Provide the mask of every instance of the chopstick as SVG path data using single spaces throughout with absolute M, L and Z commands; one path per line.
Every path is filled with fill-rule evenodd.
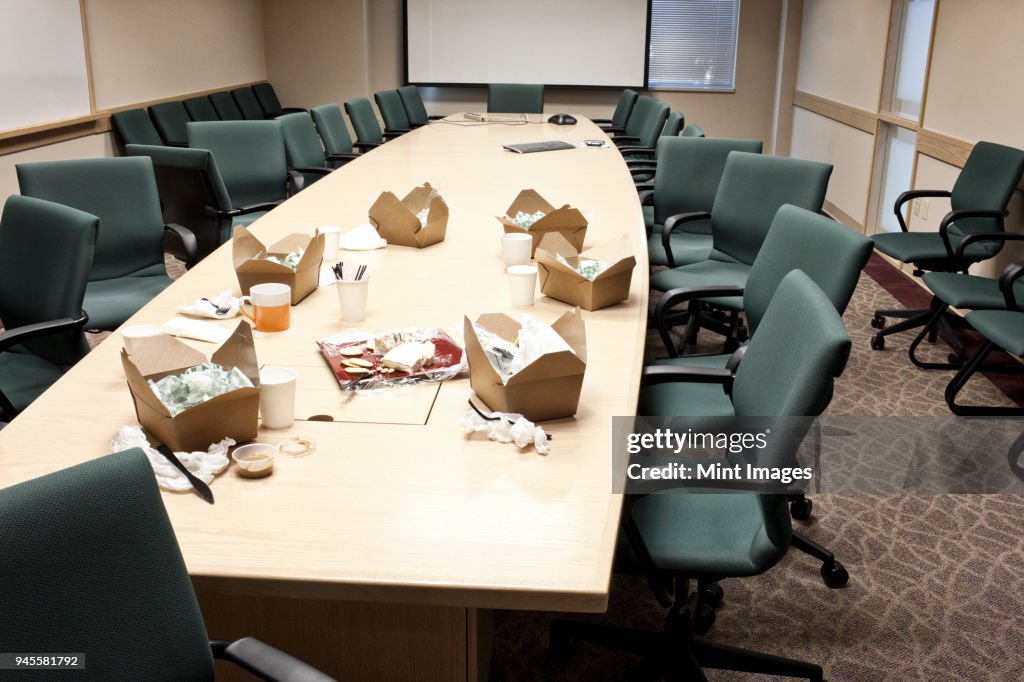
M 367 270 L 368 265 L 359 265 L 356 270 L 355 276 L 350 280 L 345 280 L 344 273 L 344 262 L 340 262 L 331 267 L 337 280 L 340 281 L 344 280 L 347 281 L 358 281 L 362 280 Z

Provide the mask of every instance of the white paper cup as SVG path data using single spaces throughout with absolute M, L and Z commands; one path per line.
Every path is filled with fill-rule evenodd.
M 359 322 L 366 319 L 368 292 L 368 278 L 355 281 L 338 280 L 336 286 L 340 309 L 341 319 L 346 322 Z
M 507 233 L 502 236 L 501 245 L 502 257 L 506 266 L 524 265 L 529 263 L 532 255 L 532 245 L 533 239 L 530 234 L 522 233 Z
M 335 226 L 323 226 L 317 228 L 317 234 L 324 234 L 324 247 L 323 258 L 325 262 L 336 262 L 338 259 L 339 241 L 342 228 Z
M 538 272 L 537 267 L 530 265 L 515 265 L 507 268 L 512 306 L 520 307 L 533 306 Z
M 121 330 L 124 347 L 129 355 L 134 354 L 141 346 L 145 340 L 162 335 L 165 333 L 161 325 L 145 324 L 147 325 L 135 325 L 127 327 Z
M 272 474 L 277 449 L 273 446 L 265 443 L 252 443 L 236 448 L 232 454 L 232 458 L 236 463 L 239 475 L 251 478 L 258 478 Z
M 263 427 L 270 429 L 281 429 L 290 427 L 294 420 L 297 372 L 292 369 L 281 367 L 264 367 L 259 371 L 260 383 L 260 411 Z

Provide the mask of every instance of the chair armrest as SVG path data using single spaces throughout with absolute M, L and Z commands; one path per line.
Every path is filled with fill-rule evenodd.
M 409 131 L 385 130 L 382 135 L 385 141 L 396 138 Z
M 653 191 L 655 185 L 651 182 L 639 182 L 634 184 L 638 192 L 647 191 Z
M 325 155 L 326 161 L 349 161 L 357 158 L 361 155 L 357 153 L 329 153 Z
M 643 175 L 647 175 L 652 174 L 656 172 L 656 166 L 652 165 L 647 165 L 645 166 L 629 166 L 628 169 L 631 175 L 632 176 Z
M 894 212 L 897 218 L 902 231 L 907 233 L 908 229 L 900 209 L 902 205 L 908 201 L 918 198 L 929 197 L 947 197 L 951 196 L 951 192 L 944 190 L 910 190 L 904 192 L 899 195 L 894 205 Z
M 1021 310 L 1018 305 L 1013 288 L 1015 283 L 1024 273 L 1024 262 L 1016 262 L 1008 265 L 1001 274 L 999 280 L 999 287 L 1003 294 L 1006 305 L 1008 310 Z
M 653 159 L 655 153 L 655 149 L 651 147 L 633 146 L 627 146 L 623 147 L 619 147 L 619 150 L 622 154 L 645 155 Z
M 734 376 L 731 371 L 719 368 L 688 367 L 665 365 L 655 365 L 643 367 L 641 378 L 641 388 L 666 383 L 707 383 L 723 385 L 727 391 L 731 386 Z
M 653 317 L 663 344 L 671 357 L 678 357 L 669 333 L 670 327 L 667 320 L 669 312 L 673 307 L 685 302 L 691 302 L 713 297 L 728 296 L 742 296 L 745 290 L 741 287 L 729 285 L 727 286 L 710 286 L 672 289 L 663 294 L 656 305 Z
M 639 167 L 648 167 L 654 169 L 657 165 L 657 159 L 624 159 L 624 160 L 628 168 Z
M 710 218 L 712 214 L 705 212 L 691 212 L 693 213 L 676 214 L 666 219 L 663 226 L 662 243 L 665 250 L 669 267 L 676 267 L 670 247 L 670 240 L 672 232 L 686 223 Z
M 232 642 L 216 641 L 210 643 L 214 658 L 229 661 L 241 667 L 249 672 L 270 682 L 337 682 L 334 678 L 328 676 L 302 661 L 259 640 L 250 637 L 246 637 Z
M 641 139 L 637 136 L 633 136 L 617 135 L 610 140 L 618 147 L 626 143 L 631 143 L 635 145 L 639 143 Z
M 645 205 L 652 204 L 654 195 L 653 189 L 644 189 L 641 191 L 639 191 L 639 198 L 641 205 Z M 640 187 L 637 188 L 640 190 Z
M 0 332 L 0 353 L 5 350 L 26 340 L 72 330 L 84 327 L 88 321 L 88 315 L 83 311 L 79 318 L 63 318 L 25 325 Z
M 325 176 L 330 174 L 334 169 L 322 167 L 293 167 L 291 170 L 301 173 L 307 173 Z
M 607 134 L 612 135 L 619 135 L 625 132 L 625 128 L 610 125 L 606 126 L 599 126 L 599 128 Z
M 357 141 L 352 143 L 352 147 L 357 148 L 369 150 L 380 146 L 384 143 L 378 142 L 363 142 Z
M 612 123 L 612 119 L 608 118 L 591 118 L 591 122 L 595 124 L 602 124 L 609 125 Z
M 164 225 L 165 232 L 175 235 L 180 242 L 184 259 L 186 270 L 191 269 L 196 263 L 198 259 L 198 249 L 196 235 L 188 228 L 179 224 L 169 223 Z
M 293 169 L 287 169 L 286 188 L 286 192 L 289 196 L 293 196 L 302 190 L 305 185 L 305 178 L 301 173 Z M 289 186 L 291 187 L 291 191 L 287 191 Z
M 278 201 L 276 202 L 269 202 L 234 208 L 227 210 L 221 210 L 211 206 L 205 206 L 207 216 L 216 217 L 234 217 L 260 211 L 268 211 L 278 206 L 282 202 Z
M 942 240 L 951 264 L 966 274 L 968 265 L 964 259 L 964 248 L 962 242 L 958 247 L 955 254 L 949 239 L 948 232 L 950 226 L 958 220 L 981 217 L 994 218 L 1001 220 L 1008 215 L 1008 211 L 984 210 L 958 210 L 947 213 L 943 218 L 939 227 L 939 234 Z M 987 233 L 1001 236 L 990 238 L 1002 240 L 1003 232 Z M 974 239 L 967 242 L 983 241 L 979 239 Z M 968 241 L 967 236 L 963 241 Z

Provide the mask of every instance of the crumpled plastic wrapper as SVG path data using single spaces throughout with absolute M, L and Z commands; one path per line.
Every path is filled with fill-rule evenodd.
M 536 222 L 546 215 L 543 211 L 537 211 L 531 214 L 522 211 L 518 211 L 515 217 L 507 216 L 513 222 L 519 227 L 527 230 Z
M 219 319 L 228 319 L 238 316 L 240 312 L 239 299 L 233 296 L 231 290 L 225 290 L 216 296 L 205 299 L 199 299 L 191 304 L 180 304 L 177 308 L 178 313 L 192 316 Z M 224 309 L 222 314 L 217 311 Z
M 241 388 L 253 386 L 248 377 L 236 367 L 228 371 L 216 363 L 206 362 L 187 369 L 180 374 L 166 376 L 158 381 L 148 380 L 150 387 L 168 410 L 172 417 L 188 409 L 219 395 Z
M 550 450 L 550 445 L 546 434 L 542 427 L 537 426 L 520 414 L 495 412 L 491 415 L 497 419 L 485 419 L 473 409 L 464 414 L 461 420 L 461 426 L 466 434 L 485 432 L 489 440 L 504 443 L 514 443 L 521 449 L 525 449 L 532 445 L 539 454 L 546 455 Z
M 365 223 L 343 234 L 339 238 L 339 248 L 351 251 L 376 250 L 387 246 L 387 241 L 380 237 L 376 229 L 370 223 Z
M 567 350 L 574 352 L 567 342 L 550 326 L 525 313 L 519 319 L 521 326 L 516 344 L 509 342 L 478 324 L 474 324 L 474 328 L 483 350 L 497 372 L 503 383 L 507 383 L 510 378 L 543 355 Z
M 580 258 L 576 266 L 571 265 L 561 254 L 556 254 L 556 260 L 563 265 L 572 269 L 589 281 L 592 281 L 612 265 L 607 262 L 584 258 Z
M 303 248 L 298 250 L 288 253 L 283 260 L 273 255 L 267 255 L 264 259 L 275 263 L 283 265 L 295 271 L 296 271 L 304 252 Z
M 192 485 L 184 475 L 160 453 L 151 447 L 140 425 L 123 426 L 109 443 L 110 450 L 116 452 L 138 447 L 145 452 L 154 471 L 160 489 L 176 492 L 192 491 Z M 228 451 L 236 442 L 230 438 L 225 438 L 219 442 L 211 445 L 207 452 L 178 452 L 174 453 L 190 472 L 207 484 L 211 483 L 216 475 L 224 471 L 229 466 Z

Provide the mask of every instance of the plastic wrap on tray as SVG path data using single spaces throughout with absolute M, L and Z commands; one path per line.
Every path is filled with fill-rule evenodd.
M 452 378 L 465 369 L 465 355 L 462 348 L 445 332 L 438 328 L 408 328 L 374 333 L 349 330 L 317 342 L 324 357 L 344 390 L 365 390 L 426 381 L 441 381 Z M 409 371 L 402 371 L 401 366 L 408 367 Z M 400 350 L 389 355 L 395 348 Z M 416 350 L 424 351 L 417 355 Z M 389 361 L 384 363 L 386 355 Z

